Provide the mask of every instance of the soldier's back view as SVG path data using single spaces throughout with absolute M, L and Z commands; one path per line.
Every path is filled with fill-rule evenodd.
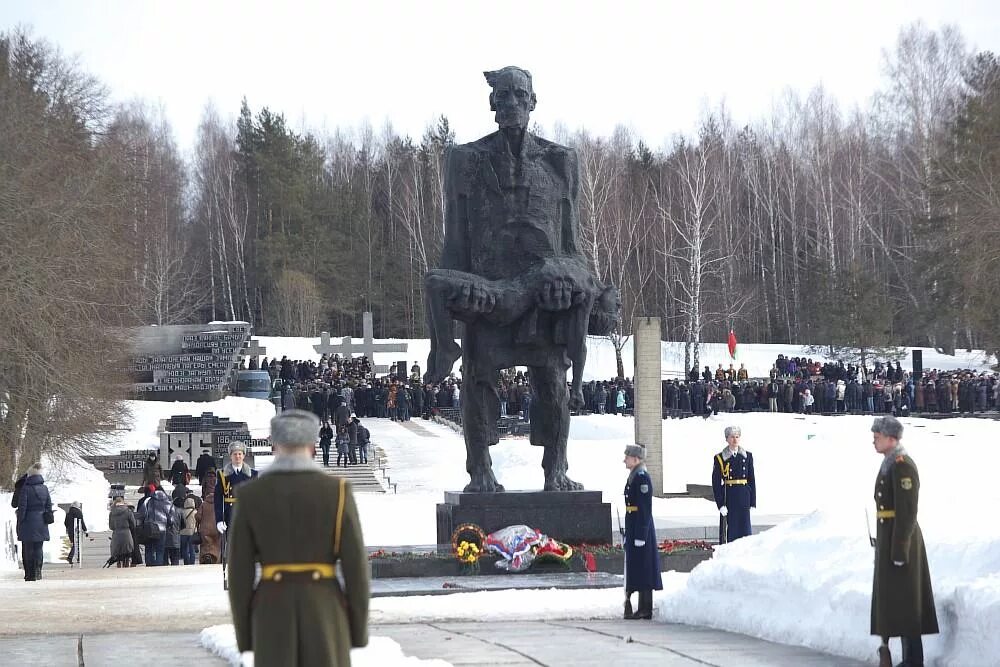
M 339 667 L 350 665 L 350 648 L 366 646 L 369 593 L 367 558 L 357 511 L 349 483 L 327 475 L 311 459 L 320 421 L 310 412 L 289 409 L 271 420 L 271 439 L 276 455 L 274 463 L 254 481 L 240 486 L 230 538 L 229 596 L 239 651 L 253 650 L 257 667 L 331 665 Z M 260 583 L 254 588 L 256 562 L 261 564 Z M 338 567 L 342 572 L 343 588 L 337 578 Z

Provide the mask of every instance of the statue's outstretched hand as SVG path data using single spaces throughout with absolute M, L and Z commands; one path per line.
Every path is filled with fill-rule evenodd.
M 574 283 L 570 280 L 566 279 L 549 281 L 544 283 L 536 296 L 538 307 L 544 310 L 553 311 L 559 311 L 566 310 L 582 301 L 583 292 L 574 288 Z
M 450 298 L 450 305 L 452 309 L 468 313 L 491 313 L 496 305 L 496 295 L 490 289 L 483 285 L 465 281 Z

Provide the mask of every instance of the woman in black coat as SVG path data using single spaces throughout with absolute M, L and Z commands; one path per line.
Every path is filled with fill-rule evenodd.
M 18 499 L 16 529 L 18 538 L 22 543 L 22 559 L 26 581 L 40 580 L 44 557 L 42 549 L 43 542 L 50 540 L 48 525 L 43 515 L 47 512 L 51 517 L 52 507 L 51 497 L 42 477 L 42 467 L 39 462 L 29 468 Z

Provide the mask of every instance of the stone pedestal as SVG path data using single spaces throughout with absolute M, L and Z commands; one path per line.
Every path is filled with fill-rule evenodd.
M 611 504 L 602 502 L 601 491 L 554 492 L 550 491 L 508 491 L 499 493 L 479 493 L 445 492 L 445 501 L 436 506 L 437 544 L 449 544 L 455 528 L 464 523 L 476 523 L 486 534 L 511 525 L 528 525 L 559 541 L 572 544 L 610 544 L 612 540 Z

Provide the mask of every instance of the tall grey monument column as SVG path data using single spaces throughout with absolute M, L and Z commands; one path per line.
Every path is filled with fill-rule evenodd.
M 646 447 L 646 467 L 652 480 L 656 495 L 664 494 L 662 433 L 663 427 L 662 417 L 661 342 L 661 330 L 659 317 L 641 317 L 633 320 L 634 376 L 633 380 L 635 396 L 634 410 L 635 422 L 635 442 Z

